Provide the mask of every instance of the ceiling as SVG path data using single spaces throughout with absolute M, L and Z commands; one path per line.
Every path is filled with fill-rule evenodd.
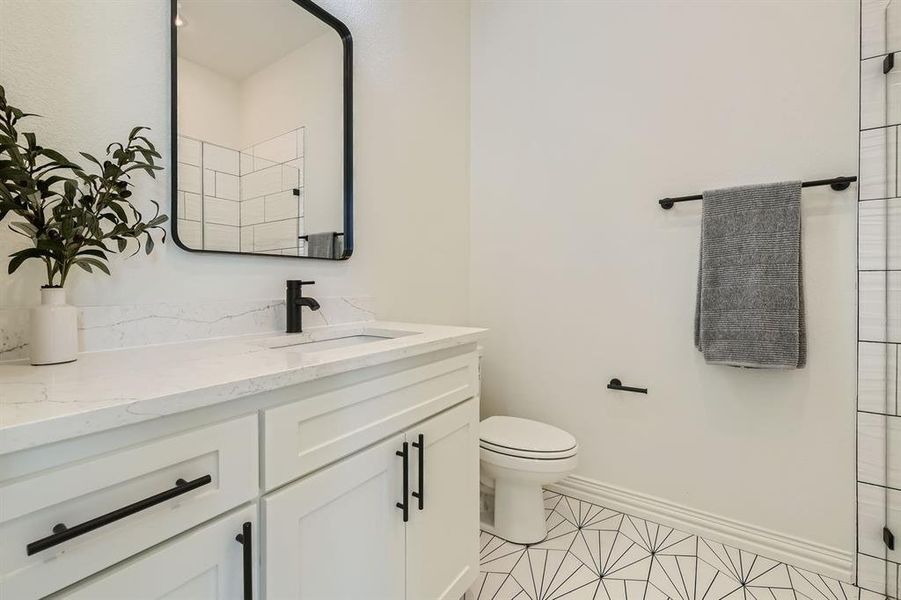
M 236 81 L 240 81 L 325 33 L 338 34 L 328 26 L 290 0 L 257 0 L 250 2 L 243 0 L 179 0 L 178 12 L 185 24 L 178 28 L 178 55 Z

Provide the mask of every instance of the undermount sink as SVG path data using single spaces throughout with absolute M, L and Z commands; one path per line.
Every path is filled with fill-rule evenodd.
M 317 352 L 355 346 L 393 339 L 415 334 L 415 332 L 387 330 L 335 333 L 327 336 L 315 335 L 311 338 L 303 334 L 296 336 L 289 336 L 272 340 L 267 344 L 270 349 L 288 349 L 300 352 Z

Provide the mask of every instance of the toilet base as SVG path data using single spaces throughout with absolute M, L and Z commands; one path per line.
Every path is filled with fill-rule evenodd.
M 481 478 L 483 485 L 494 488 L 493 519 L 492 528 L 494 535 L 518 544 L 534 544 L 543 541 L 547 536 L 543 486 L 556 483 L 574 471 L 577 465 L 576 448 L 571 449 L 572 455 L 556 458 L 537 459 L 530 457 L 521 457 L 493 451 L 482 446 L 480 450 Z
M 533 544 L 543 541 L 547 536 L 547 527 L 545 517 L 543 491 L 541 487 L 534 484 L 500 480 L 495 480 L 494 517 L 493 529 L 495 535 L 508 541 L 520 544 Z

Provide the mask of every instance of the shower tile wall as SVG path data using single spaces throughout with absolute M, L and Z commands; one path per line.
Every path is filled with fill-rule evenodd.
M 901 575 L 901 403 L 899 399 L 901 352 L 901 199 L 899 137 L 901 118 L 901 64 L 883 74 L 883 62 L 887 54 L 901 51 L 901 0 L 861 0 L 861 106 L 860 167 L 858 218 L 859 244 L 858 250 L 859 328 L 858 361 L 858 535 L 857 580 L 860 587 L 898 599 Z M 883 540 L 883 530 L 887 526 L 898 538 L 892 551 Z
M 240 219 L 239 151 L 179 135 L 178 142 L 178 205 L 181 209 L 178 218 L 179 237 L 188 247 L 208 250 L 239 251 Z
M 204 250 L 239 251 L 240 222 L 239 213 L 240 190 L 239 181 L 239 156 L 237 151 L 207 142 L 202 142 L 203 189 L 203 215 L 204 229 L 203 234 Z
M 178 204 L 181 208 L 178 218 L 179 237 L 188 246 L 196 249 L 293 255 L 305 255 L 305 242 L 298 237 L 304 234 L 303 213 L 303 150 L 304 128 L 299 128 L 240 151 L 182 136 L 178 137 Z
M 177 167 L 178 189 L 177 205 L 181 208 L 179 212 L 177 225 L 179 236 L 184 244 L 192 248 L 203 248 L 202 213 L 202 188 L 203 184 L 202 165 L 202 145 L 200 141 L 178 135 L 177 144 L 177 150 L 178 162 Z
M 303 179 L 304 127 L 292 131 L 244 149 L 240 153 L 241 173 L 241 227 L 240 244 L 242 252 L 263 252 L 272 254 L 305 255 L 305 243 L 298 238 L 305 233 L 303 215 Z

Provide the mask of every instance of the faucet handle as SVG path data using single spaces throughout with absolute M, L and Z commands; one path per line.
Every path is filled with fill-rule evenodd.
M 290 280 L 286 280 L 288 281 L 286 282 L 288 286 L 296 286 L 311 285 L 315 284 L 315 281 Z

